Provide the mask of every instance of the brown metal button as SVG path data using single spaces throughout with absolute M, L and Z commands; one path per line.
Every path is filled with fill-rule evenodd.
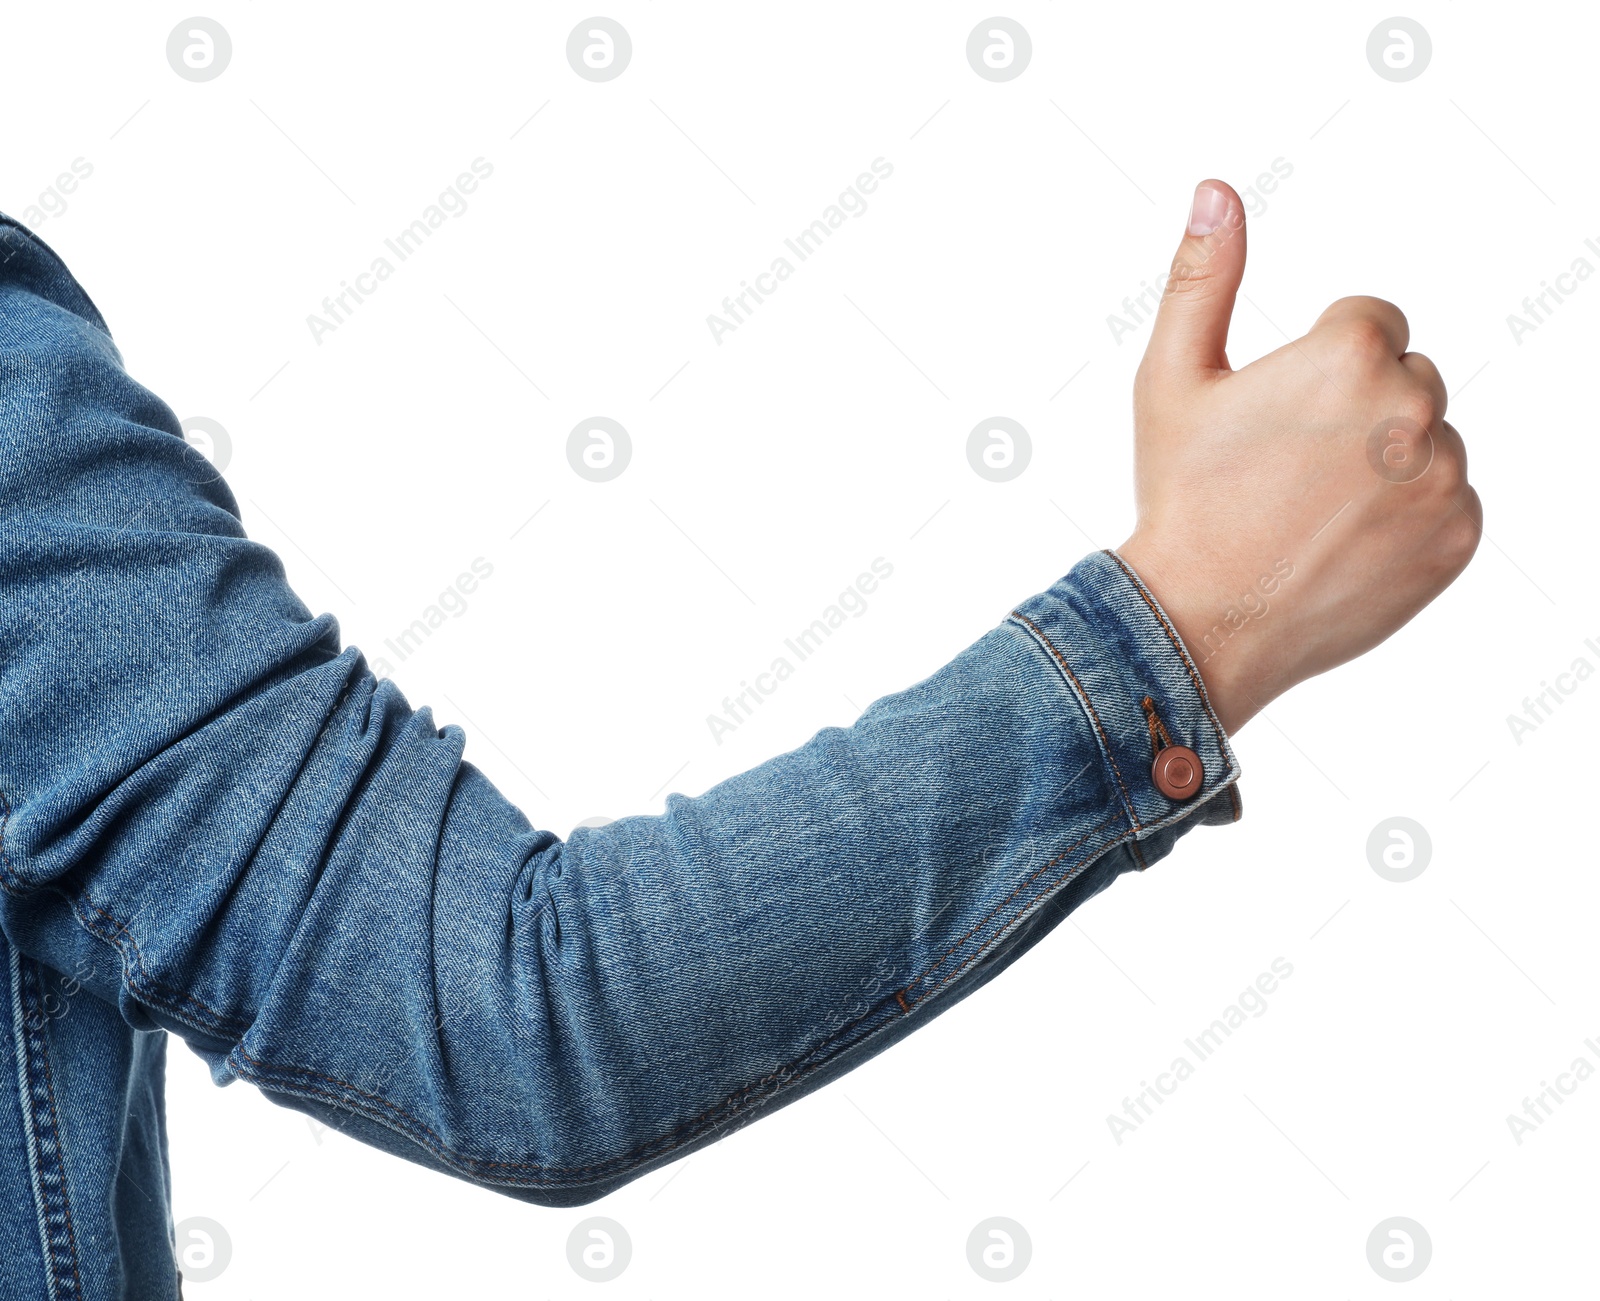
M 1151 773 L 1154 784 L 1163 795 L 1174 801 L 1184 801 L 1192 797 L 1201 787 L 1204 775 L 1202 763 L 1195 751 L 1183 745 L 1170 745 L 1161 749 L 1152 765 Z

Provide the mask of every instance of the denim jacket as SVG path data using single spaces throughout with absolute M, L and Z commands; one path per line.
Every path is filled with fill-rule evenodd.
M 205 1059 L 217 1084 L 245 1079 L 273 1099 L 390 1153 L 532 1203 L 564 1207 L 589 1201 L 791 1102 L 885 1049 L 991 979 L 1122 872 L 1150 867 L 1192 826 L 1236 819 L 1238 766 L 1193 662 L 1159 604 L 1115 553 L 1093 553 L 926 679 L 694 799 L 672 793 L 664 810 L 558 836 L 537 828 L 462 756 L 464 733 L 415 708 L 288 587 L 278 556 L 245 536 L 234 495 L 183 436 L 171 409 L 128 376 L 99 312 L 56 255 L 17 223 L 0 218 L 0 968 L 0 1292 L 8 1299 L 167 1298 L 178 1295 L 161 1086 L 169 1032 Z M 1204 779 L 1189 799 L 1167 797 L 1152 779 L 1153 753 L 1170 742 L 1195 751 Z

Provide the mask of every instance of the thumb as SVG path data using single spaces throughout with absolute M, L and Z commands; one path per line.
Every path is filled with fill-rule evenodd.
M 1146 363 L 1154 362 L 1164 373 L 1229 370 L 1225 351 L 1230 320 L 1247 259 L 1244 204 L 1232 187 L 1221 181 L 1208 178 L 1196 188 L 1184 237 L 1174 258 L 1145 357 Z

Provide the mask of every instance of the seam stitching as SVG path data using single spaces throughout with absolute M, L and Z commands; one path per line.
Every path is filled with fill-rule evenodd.
M 125 977 L 130 988 L 146 1001 L 196 1029 L 238 1039 L 248 1031 L 251 1021 L 223 1014 L 186 991 L 174 989 L 148 973 L 137 941 L 125 924 L 94 902 L 86 885 L 77 898 L 56 887 L 30 884 L 13 865 L 5 846 L 5 833 L 13 811 L 4 789 L 0 787 L 0 889 L 16 897 L 23 897 L 32 890 L 48 888 L 61 896 L 86 931 L 112 946 L 123 960 Z M 343 683 L 328 713 L 329 720 L 337 714 L 350 691 L 356 674 Z M 199 1009 L 205 1020 L 182 1010 L 184 1004 Z M 106 923 L 102 927 L 83 913 L 85 907 Z
M 942 966 L 948 958 L 960 948 L 1035 880 L 1070 854 L 1079 846 L 1111 824 L 1121 815 L 1115 814 L 1089 831 L 1049 861 L 1018 885 L 1008 896 L 997 903 L 931 965 L 903 987 L 902 992 L 908 995 Z M 914 1004 L 921 999 L 913 997 L 909 1000 Z
M 265 1064 L 252 1056 L 239 1044 L 232 1054 L 253 1069 L 241 1070 L 240 1075 L 261 1086 L 296 1093 L 291 1085 L 261 1078 L 271 1074 L 295 1074 L 330 1084 L 349 1093 L 337 1094 L 313 1084 L 299 1084 L 297 1094 L 341 1105 L 405 1133 L 399 1122 L 428 1137 L 422 1139 L 416 1131 L 406 1135 L 447 1163 L 468 1170 L 535 1171 L 551 1177 L 498 1175 L 500 1183 L 563 1184 L 574 1182 L 559 1176 L 612 1176 L 686 1145 L 715 1124 L 719 1113 L 732 1114 L 746 1107 L 758 1106 L 777 1094 L 786 1083 L 803 1079 L 828 1063 L 832 1056 L 812 1061 L 887 1007 L 888 999 L 883 999 L 862 1015 L 776 1070 L 730 1094 L 725 1099 L 661 1135 L 604 1162 L 578 1167 L 549 1166 L 531 1162 L 491 1161 L 451 1149 L 433 1129 L 391 1101 L 344 1081 L 302 1066 Z M 963 965 L 914 1001 L 920 1005 L 992 949 L 1029 908 L 1025 903 Z M 1067 867 L 1049 887 L 1054 888 L 1074 872 L 1133 836 L 1131 829 Z M 399 1121 L 386 1120 L 379 1108 L 388 1109 Z M 353 1100 L 349 1094 L 368 1100 L 364 1103 Z
M 923 1002 L 981 958 L 1006 935 L 1028 910 L 1029 905 L 1024 902 L 997 930 L 993 937 L 987 941 L 960 966 L 921 996 L 913 1001 L 913 1005 Z M 1078 869 L 1099 858 L 1119 842 L 1113 840 L 1096 852 L 1086 856 L 1064 869 L 1061 874 L 1047 885 L 1041 895 L 1061 884 Z M 1133 833 L 1129 832 L 1119 839 L 1125 839 Z M 1061 855 L 1054 862 L 1060 861 Z
M 1227 761 L 1226 733 L 1215 713 L 1196 667 L 1164 612 L 1158 607 L 1140 579 L 1118 554 L 1108 549 L 1104 553 L 1114 561 L 1130 581 L 1165 631 L 1186 668 L 1192 683 L 1213 726 L 1225 745 L 1219 747 Z M 1235 769 L 1230 761 L 1225 773 L 1232 773 Z
M 49 1126 L 38 1145 L 36 1170 L 46 1203 L 45 1220 L 54 1219 L 49 1203 L 59 1201 L 60 1227 L 43 1224 L 45 1265 L 50 1274 L 51 1291 L 64 1301 L 84 1296 L 79 1264 L 79 1256 L 72 1216 L 59 1114 L 44 1027 L 34 1030 L 21 1026 L 24 1055 L 24 1071 L 29 1082 L 28 1096 L 18 1101 L 32 1112 L 36 1133 L 41 1119 Z M 37 998 L 34 987 L 38 981 L 36 964 L 18 952 L 21 987 L 19 1003 L 32 1015 Z M 73 1271 L 70 1280 L 61 1270 L 63 1254 Z M 41 1084 L 46 1115 L 39 1115 Z
M 1054 657 L 1077 691 L 1089 715 L 1098 734 L 1126 805 L 1130 822 L 1135 831 L 1142 830 L 1137 811 L 1132 801 L 1117 764 L 1113 749 L 1088 693 L 1060 652 L 1035 622 L 1018 610 L 1013 610 L 1011 617 L 1026 625 Z
M 313 1085 L 301 1085 L 302 1094 L 322 1098 L 368 1115 L 378 1107 L 385 1108 L 433 1141 L 425 1142 L 414 1133 L 407 1135 L 445 1161 L 479 1169 L 530 1170 L 576 1175 L 608 1171 L 618 1174 L 650 1157 L 674 1150 L 695 1137 L 721 1112 L 734 1112 L 747 1105 L 759 1105 L 782 1089 L 786 1082 L 805 1078 L 832 1058 L 800 1064 L 825 1052 L 878 1013 L 888 1000 L 883 1000 L 777 1070 L 735 1091 L 702 1113 L 626 1153 L 594 1165 L 575 1167 L 542 1166 L 536 1163 L 491 1161 L 452 1150 L 431 1128 L 394 1103 L 344 1081 L 304 1067 L 268 1064 L 251 1056 L 239 1041 L 230 1055 L 254 1068 L 240 1073 L 260 1084 L 291 1092 L 286 1085 L 260 1079 L 270 1073 L 297 1074 L 331 1084 L 348 1092 L 336 1095 Z M 937 960 L 893 996 L 904 1014 L 934 995 L 991 950 L 1029 908 L 1025 900 L 966 961 L 917 998 L 906 997 L 1033 882 L 1086 841 L 1124 815 L 1114 814 L 1033 873 Z M 139 975 L 125 967 L 125 978 L 137 993 L 192 1024 L 192 1018 L 181 1016 L 163 994 L 167 992 L 205 1012 L 214 1024 L 194 1028 L 232 1034 L 241 1040 L 249 1025 L 227 1018 L 182 991 L 168 991 L 145 970 L 136 940 L 122 923 L 92 901 L 85 889 L 81 900 L 116 931 L 109 936 L 82 914 L 75 901 L 63 894 L 85 928 L 123 952 L 118 936 L 125 937 Z M 21 894 L 29 888 L 10 860 L 4 841 L 11 814 L 9 799 L 0 788 L 0 884 L 8 893 Z M 1045 890 L 1061 884 L 1069 874 L 1133 836 L 1139 826 L 1129 803 L 1128 817 L 1133 829 L 1066 868 Z M 1087 694 L 1048 639 L 1026 616 L 1016 615 L 1037 633 L 1088 702 Z M 1091 704 L 1089 711 L 1109 757 L 1111 749 Z M 1113 758 L 1111 764 L 1126 801 L 1127 793 Z M 375 1105 L 370 1108 L 350 1099 L 352 1093 Z M 686 1128 L 694 1131 L 677 1139 Z M 764 1096 L 757 1092 L 773 1085 Z M 384 1123 L 380 1114 L 370 1117 Z

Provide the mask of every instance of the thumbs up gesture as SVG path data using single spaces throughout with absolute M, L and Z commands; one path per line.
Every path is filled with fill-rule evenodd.
M 1229 325 L 1245 269 L 1247 236 L 1243 203 L 1230 185 L 1209 179 L 1199 184 L 1134 387 L 1137 527 L 1119 551 L 1166 608 L 1196 663 L 1225 729 L 1234 731 L 1277 695 L 1374 647 L 1411 619 L 1464 570 L 1482 534 L 1482 504 L 1468 481 L 1465 443 L 1445 417 L 1448 391 L 1434 362 L 1410 349 L 1409 324 L 1397 306 L 1374 297 L 1343 297 L 1325 310 L 1305 335 L 1234 371 L 1225 352 Z

